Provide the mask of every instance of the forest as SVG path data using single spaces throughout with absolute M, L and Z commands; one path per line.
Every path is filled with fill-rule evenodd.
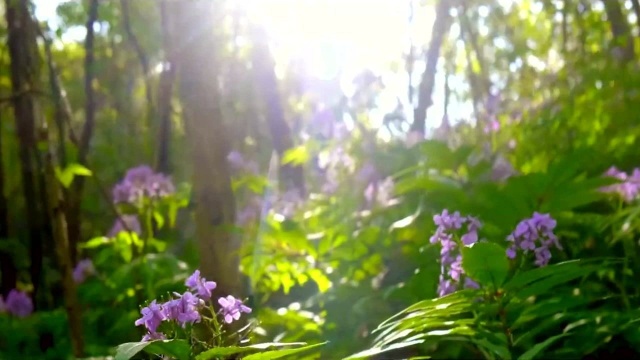
M 169 359 L 183 360 L 360 359 L 640 359 L 640 0 L 2 0 L 0 12 L 0 359 L 88 360 Z

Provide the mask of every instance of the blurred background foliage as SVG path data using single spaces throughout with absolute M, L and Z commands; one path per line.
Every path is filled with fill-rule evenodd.
M 0 255 L 3 297 L 14 287 L 32 294 L 36 312 L 24 321 L 0 314 L 0 358 L 67 359 L 72 347 L 63 300 L 63 267 L 51 235 L 51 221 L 42 199 L 51 181 L 44 174 L 47 149 L 53 148 L 59 170 L 78 163 L 92 175 L 75 177 L 62 193 L 68 204 L 79 203 L 79 216 L 66 208 L 67 223 L 79 226 L 75 239 L 69 231 L 71 265 L 91 257 L 96 274 L 77 286 L 86 356 L 107 356 L 119 342 L 136 341 L 143 335 L 133 324 L 143 301 L 178 289 L 191 270 L 215 258 L 199 249 L 198 217 L 192 216 L 202 189 L 192 183 L 211 163 L 198 163 L 193 135 L 185 131 L 188 84 L 179 84 L 181 58 L 200 44 L 191 40 L 194 30 L 216 38 L 211 63 L 217 78 L 205 79 L 218 93 L 203 95 L 218 104 L 221 115 L 200 113 L 198 121 L 215 122 L 227 131 L 212 147 L 223 141 L 228 172 L 215 175 L 231 179 L 236 224 L 225 229 L 239 245 L 239 251 L 225 256 L 238 257 L 244 292 L 253 311 L 254 337 L 262 341 L 330 341 L 307 358 L 340 359 L 373 346 L 372 331 L 387 318 L 420 301 L 437 297 L 439 248 L 428 241 L 435 228 L 431 217 L 445 208 L 480 217 L 483 237 L 500 244 L 520 220 L 537 211 L 553 214 L 564 250 L 555 252 L 552 262 L 603 257 L 626 258 L 625 264 L 586 270 L 540 298 L 563 305 L 544 309 L 543 304 L 510 320 L 524 338 L 512 355 L 562 333 L 572 324 L 575 332 L 544 346 L 538 357 L 637 356 L 640 352 L 639 316 L 638 201 L 627 202 L 597 190 L 612 183 L 601 175 L 612 166 L 628 172 L 640 165 L 638 147 L 640 132 L 640 6 L 637 0 L 486 0 L 216 1 L 215 25 L 177 22 L 174 13 L 191 5 L 188 1 L 116 0 L 52 1 L 6 0 L 0 8 L 0 179 Z M 109 231 L 119 215 L 128 211 L 114 206 L 110 190 L 129 169 L 144 163 L 172 177 L 178 191 L 154 211 L 149 248 L 136 254 L 136 235 Z M 427 354 L 436 358 L 506 358 L 502 352 L 483 352 L 486 345 L 445 336 L 391 356 L 396 359 Z M 34 63 L 17 62 L 9 34 L 22 8 L 30 43 Z M 27 98 L 37 103 L 30 141 L 21 127 L 29 120 L 17 116 L 18 103 Z M 589 301 L 571 307 L 564 303 L 576 287 Z M 25 181 L 24 147 L 32 164 L 33 185 Z M 78 145 L 89 121 L 94 125 L 86 150 Z M 30 81 L 28 90 L 16 91 L 17 71 Z M 216 282 L 228 273 L 205 274 Z M 561 313 L 570 320 L 545 321 Z M 39 135 L 48 123 L 48 140 Z M 27 187 L 36 195 L 30 200 L 25 196 Z M 84 191 L 78 189 L 79 177 L 84 178 Z

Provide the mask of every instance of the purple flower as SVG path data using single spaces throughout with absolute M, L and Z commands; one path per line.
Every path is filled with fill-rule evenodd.
M 467 288 L 478 288 L 478 284 L 471 279 L 465 276 L 462 266 L 462 257 L 458 251 L 459 244 L 455 241 L 454 237 L 466 224 L 466 232 L 459 238 L 463 245 L 470 245 L 478 242 L 478 230 L 483 226 L 477 218 L 469 216 L 462 217 L 459 212 L 450 213 L 445 209 L 441 214 L 437 214 L 433 217 L 434 223 L 438 226 L 435 233 L 430 239 L 430 243 L 440 243 L 441 247 L 441 257 L 440 261 L 441 267 L 440 282 L 438 288 L 438 292 L 439 296 L 443 296 L 458 290 L 461 284 Z
M 521 221 L 507 238 L 507 240 L 513 243 L 506 251 L 506 256 L 512 259 L 516 257 L 518 250 L 522 250 L 525 254 L 532 250 L 536 257 L 535 265 L 539 266 L 543 266 L 547 265 L 551 257 L 550 246 L 554 246 L 559 249 L 563 249 L 553 231 L 557 224 L 556 220 L 552 218 L 549 214 L 541 214 L 535 211 L 532 217 Z
M 110 230 L 107 236 L 111 238 L 111 237 L 115 237 L 121 232 L 126 231 L 130 231 L 139 235 L 141 234 L 141 225 L 138 219 L 138 215 L 120 215 Z
M 378 180 L 379 174 L 375 166 L 370 162 L 366 162 L 360 169 L 357 174 L 356 177 L 357 180 L 363 183 L 370 183 Z
M 147 342 L 155 340 L 165 340 L 167 339 L 165 334 L 162 333 L 150 332 L 146 334 L 145 334 L 143 338 L 142 337 L 141 342 Z
M 244 159 L 243 155 L 239 152 L 234 150 L 229 153 L 227 157 L 227 160 L 233 169 L 242 169 L 244 165 Z
M 170 178 L 164 174 L 156 173 L 148 166 L 142 165 L 128 170 L 123 180 L 114 186 L 112 193 L 114 203 L 126 203 L 137 204 L 143 197 L 156 198 L 164 197 L 175 192 L 175 188 Z
M 631 202 L 637 198 L 640 193 L 640 169 L 637 168 L 632 171 L 631 175 L 619 170 L 615 167 L 611 167 L 605 172 L 605 176 L 611 177 L 619 180 L 619 183 L 600 188 L 602 192 L 618 194 L 624 201 Z
M 212 295 L 211 293 L 216 287 L 216 283 L 212 281 L 208 281 L 203 277 L 200 276 L 200 272 L 201 271 L 197 270 L 186 280 L 185 285 L 192 291 L 197 292 L 198 296 L 205 301 L 210 299 Z
M 386 206 L 390 205 L 393 199 L 393 193 L 395 185 L 391 177 L 387 177 L 382 181 L 375 181 L 370 183 L 367 187 L 364 192 L 364 196 L 368 206 L 372 206 L 376 204 L 380 206 Z
M 8 293 L 5 303 L 5 307 L 7 312 L 15 316 L 23 318 L 29 316 L 33 311 L 33 303 L 30 297 L 26 293 L 13 289 Z
M 76 283 L 79 284 L 85 281 L 86 277 L 93 275 L 95 271 L 94 265 L 90 259 L 84 259 L 79 261 L 73 271 L 73 278 Z
M 151 334 L 154 334 L 161 322 L 167 318 L 162 306 L 157 304 L 155 299 L 149 305 L 141 310 L 142 317 L 134 322 L 136 326 L 144 325 Z
M 190 292 L 186 292 L 180 296 L 180 298 L 168 301 L 162 306 L 166 319 L 175 321 L 183 327 L 185 327 L 187 323 L 192 323 L 199 322 L 201 318 L 197 307 L 202 304 L 201 300 Z
M 300 193 L 300 189 L 290 189 L 280 195 L 274 206 L 273 210 L 277 213 L 282 215 L 287 218 L 292 217 L 295 213 L 303 204 L 303 199 Z
M 243 304 L 240 300 L 230 295 L 225 298 L 219 298 L 218 303 L 220 304 L 222 313 L 224 317 L 225 323 L 231 323 L 235 320 L 239 319 L 242 313 L 251 313 L 251 309 Z
M 493 116 L 490 121 L 485 125 L 484 129 L 483 129 L 486 134 L 498 132 L 500 128 L 500 122 L 496 119 Z
M 246 161 L 243 156 L 240 152 L 234 150 L 229 153 L 227 157 L 227 160 L 232 169 L 237 172 L 243 171 L 247 173 L 253 174 L 257 174 L 259 172 L 258 165 L 255 161 Z

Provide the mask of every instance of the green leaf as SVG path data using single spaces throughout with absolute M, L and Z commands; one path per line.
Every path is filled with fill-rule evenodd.
M 189 360 L 191 351 L 189 344 L 185 340 L 177 339 L 172 340 L 168 340 L 152 341 L 150 345 L 144 349 L 147 352 L 156 355 L 167 355 L 171 357 L 175 358 L 179 360 Z
M 376 347 L 357 353 L 346 358 L 342 360 L 368 359 L 375 355 L 377 355 L 385 352 L 402 348 L 408 347 L 419 344 L 424 342 L 424 340 L 415 340 L 409 341 L 404 342 L 396 343 L 387 347 L 381 348 L 383 347 Z
M 97 237 L 92 239 L 91 239 L 86 242 L 82 244 L 80 244 L 80 247 L 86 249 L 95 248 L 112 242 L 109 238 L 105 237 Z
M 183 340 L 175 339 L 173 340 L 158 340 L 147 342 L 132 342 L 119 345 L 116 350 L 115 360 L 129 360 L 141 351 L 144 350 L 152 354 L 159 355 L 167 355 L 182 360 L 188 360 L 190 356 L 190 348 L 187 342 Z
M 194 360 L 208 360 L 212 359 L 216 357 L 225 356 L 243 353 L 248 352 L 263 350 L 273 347 L 298 346 L 302 346 L 307 344 L 302 342 L 294 343 L 275 343 L 264 343 L 243 347 L 232 346 L 228 347 L 221 347 L 210 349 L 196 356 Z
M 462 249 L 462 266 L 468 276 L 484 285 L 493 284 L 496 288 L 502 285 L 508 274 L 509 266 L 505 251 L 503 248 L 496 244 L 485 242 L 474 243 L 471 247 L 466 247 Z
M 314 268 L 315 269 L 310 269 L 307 273 L 309 276 L 318 286 L 320 293 L 323 293 L 327 291 L 331 286 L 331 282 L 327 277 L 321 270 Z
M 75 164 L 70 164 L 62 170 L 58 167 L 56 167 L 55 172 L 56 176 L 63 186 L 67 189 L 71 184 L 75 176 L 91 176 L 92 172 L 88 169 L 80 164 L 74 163 Z
M 557 340 L 568 335 L 569 334 L 561 334 L 559 335 L 553 336 L 549 338 L 542 342 L 535 345 L 519 357 L 518 360 L 530 360 L 534 359 L 537 355 Z
M 268 360 L 277 359 L 307 351 L 311 349 L 316 348 L 323 345 L 328 342 L 323 342 L 325 343 L 320 343 L 312 345 L 291 349 L 285 349 L 269 351 L 253 354 L 250 355 L 244 358 L 244 360 Z
M 305 146 L 300 146 L 287 150 L 284 154 L 282 158 L 282 164 L 301 165 L 305 163 L 309 160 L 310 156 Z
M 229 347 L 219 347 L 211 349 L 201 353 L 195 357 L 195 360 L 208 360 L 213 359 L 219 357 L 232 355 L 239 354 L 245 352 L 254 351 L 256 350 L 249 347 L 240 347 L 233 346 Z

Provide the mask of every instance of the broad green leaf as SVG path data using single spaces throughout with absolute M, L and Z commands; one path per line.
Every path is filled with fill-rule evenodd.
M 245 357 L 244 360 L 268 360 L 277 359 L 292 355 L 298 354 L 321 346 L 327 343 L 325 342 L 306 346 L 298 348 L 288 349 L 275 350 L 258 353 L 252 354 Z
M 519 357 L 518 360 L 532 360 L 540 353 L 559 339 L 568 335 L 569 334 L 559 334 L 561 335 L 556 335 L 549 338 L 542 342 L 535 345 Z
M 233 355 L 242 353 L 247 352 L 254 351 L 256 350 L 249 347 L 241 347 L 232 346 L 228 347 L 219 347 L 211 349 L 201 353 L 195 357 L 195 360 L 207 360 L 214 359 L 219 357 Z
M 300 146 L 287 150 L 283 155 L 281 163 L 283 164 L 301 165 L 304 164 L 309 160 L 310 156 L 305 146 Z
M 493 284 L 496 288 L 502 285 L 508 274 L 509 266 L 505 251 L 503 248 L 496 244 L 485 242 L 479 242 L 474 244 L 470 247 L 466 247 L 462 249 L 462 266 L 468 276 L 477 281 L 481 284 L 486 285 Z
M 173 340 L 158 340 L 147 342 L 134 342 L 121 344 L 116 349 L 115 360 L 129 360 L 141 351 L 143 350 L 152 354 L 159 355 L 168 355 L 178 359 L 179 360 L 188 360 L 190 355 L 190 348 L 186 341 L 175 339 Z
M 376 347 L 354 354 L 342 360 L 345 360 L 368 359 L 376 355 L 389 351 L 403 348 L 408 347 L 419 344 L 424 342 L 424 340 L 413 340 L 415 341 L 402 342 L 391 345 L 383 348 L 379 347 Z

